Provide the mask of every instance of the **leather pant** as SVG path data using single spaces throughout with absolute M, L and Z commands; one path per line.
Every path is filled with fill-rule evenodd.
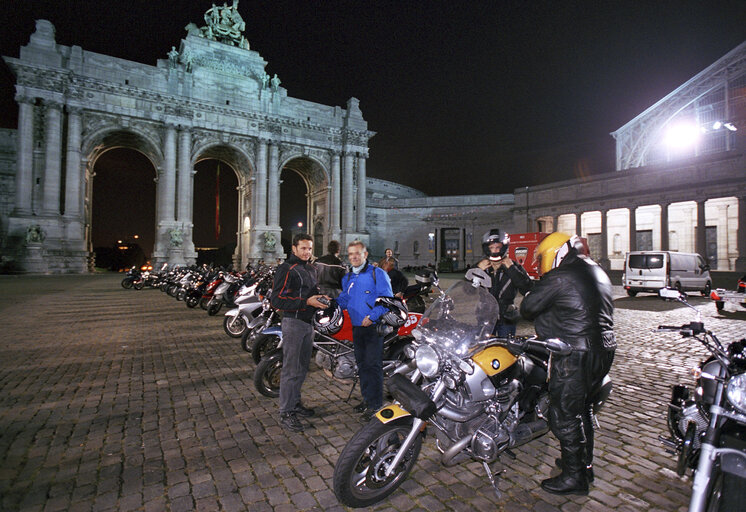
M 593 429 L 591 414 L 592 403 L 591 398 L 598 389 L 604 377 L 609 371 L 614 355 L 614 350 L 574 351 L 566 356 L 552 356 L 549 385 L 550 407 L 550 428 L 560 443 L 564 471 L 574 476 L 582 475 L 585 468 L 591 466 L 593 458 Z

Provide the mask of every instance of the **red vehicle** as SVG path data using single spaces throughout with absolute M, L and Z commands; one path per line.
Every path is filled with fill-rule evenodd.
M 508 250 L 509 257 L 523 266 L 531 278 L 535 279 L 539 278 L 536 262 L 534 258 L 534 251 L 544 238 L 550 234 L 545 232 L 535 232 L 531 233 L 510 234 L 510 244 Z M 591 254 L 590 253 L 586 238 L 581 237 L 582 248 L 581 253 L 587 255 Z

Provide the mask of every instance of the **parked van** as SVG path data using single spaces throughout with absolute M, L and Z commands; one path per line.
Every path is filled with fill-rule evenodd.
M 712 283 L 709 271 L 709 266 L 703 258 L 698 254 L 669 251 L 633 251 L 626 254 L 622 285 L 629 296 L 633 297 L 639 292 L 652 292 L 657 293 L 659 289 L 668 286 L 675 288 L 681 291 L 700 291 L 705 297 L 710 294 Z

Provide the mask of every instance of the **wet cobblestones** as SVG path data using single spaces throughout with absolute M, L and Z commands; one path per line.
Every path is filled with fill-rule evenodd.
M 305 433 L 289 434 L 279 427 L 276 401 L 257 394 L 252 383 L 254 364 L 236 341 L 222 332 L 222 315 L 210 317 L 154 290 L 122 290 L 118 275 L 51 277 L 2 277 L 0 283 L 0 509 L 9 511 L 108 510 L 182 511 L 343 510 L 331 490 L 331 478 L 338 453 L 360 424 L 345 400 L 350 387 L 329 379 L 314 365 L 304 388 L 304 402 L 318 411 Z M 665 413 L 671 384 L 691 381 L 690 370 L 705 355 L 702 348 L 676 334 L 659 334 L 651 331 L 657 324 L 679 324 L 693 320 L 692 310 L 648 296 L 617 297 L 615 318 L 619 347 L 612 373 L 615 389 L 600 418 L 601 430 L 597 433 L 595 482 L 588 497 L 561 497 L 542 492 L 537 483 L 550 474 L 559 451 L 551 434 L 515 450 L 516 461 L 504 456 L 492 469 L 503 468 L 500 478 L 501 501 L 497 499 L 478 462 L 447 468 L 440 465 L 434 444 L 428 440 L 409 479 L 390 498 L 372 510 L 412 511 L 417 510 L 657 511 L 686 510 L 691 483 L 674 475 L 674 461 L 660 446 L 657 435 L 666 434 Z M 693 299 L 702 310 L 704 323 L 726 343 L 746 336 L 746 313 L 733 310 L 717 313 L 711 301 Z M 530 325 L 521 325 L 522 332 L 530 332 Z

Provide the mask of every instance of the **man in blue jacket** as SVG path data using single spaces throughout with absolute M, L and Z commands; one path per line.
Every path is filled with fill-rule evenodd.
M 378 333 L 375 325 L 383 314 L 387 311 L 383 306 L 375 305 L 376 298 L 384 296 L 389 297 L 393 296 L 390 280 L 386 272 L 368 263 L 367 258 L 368 254 L 365 246 L 360 240 L 349 243 L 347 250 L 349 263 L 353 269 L 342 278 L 342 292 L 336 300 L 342 309 L 347 309 L 353 325 L 353 343 L 363 401 L 355 410 L 363 412 L 361 420 L 366 423 L 383 404 L 383 339 Z

